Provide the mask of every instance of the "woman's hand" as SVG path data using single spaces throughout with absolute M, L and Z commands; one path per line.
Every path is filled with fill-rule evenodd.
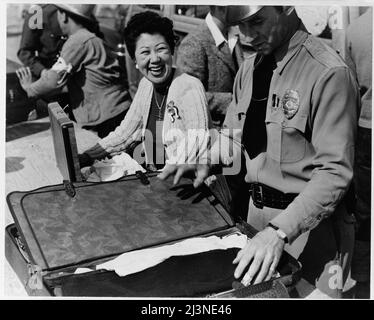
M 82 168 L 90 166 L 94 163 L 94 159 L 93 159 L 86 153 L 81 153 L 83 154 L 78 154 L 79 164 L 80 164 L 80 168 Z
M 33 81 L 32 80 L 32 76 L 31 71 L 29 67 L 22 67 L 18 69 L 17 68 L 16 72 L 18 79 L 19 77 L 20 84 L 25 91 L 27 92 Z
M 182 164 L 178 165 L 170 164 L 166 164 L 162 171 L 158 176 L 161 180 L 166 180 L 169 176 L 174 175 L 174 182 L 173 180 L 174 185 L 179 183 L 179 180 L 184 176 L 191 173 L 195 173 L 195 178 L 193 184 L 195 188 L 199 187 L 209 175 L 210 167 L 208 164 Z

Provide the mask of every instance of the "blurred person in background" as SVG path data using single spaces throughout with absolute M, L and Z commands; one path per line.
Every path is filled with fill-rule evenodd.
M 105 44 L 97 22 L 94 16 L 95 5 L 65 5 L 55 4 L 58 8 L 58 21 L 62 31 L 68 38 L 64 44 L 57 62 L 43 74 L 39 80 L 33 82 L 30 68 L 22 68 L 16 71 L 21 84 L 29 97 L 40 97 L 49 95 L 54 92 L 59 92 L 66 84 L 70 99 L 71 117 L 84 128 L 97 133 L 99 137 L 104 137 L 116 128 L 123 119 L 131 103 L 131 98 L 122 77 L 123 72 L 115 55 Z
M 58 8 L 52 4 L 38 4 L 40 5 L 31 6 L 28 10 L 24 10 L 24 20 L 20 45 L 17 54 L 19 59 L 25 67 L 29 67 L 34 81 L 41 77 L 42 73 L 51 68 L 56 62 L 59 56 L 62 47 L 66 39 L 62 32 L 58 22 L 57 15 Z M 56 101 L 64 106 L 69 104 L 69 95 L 65 92 L 40 100 L 36 100 L 36 109 L 30 112 L 28 119 L 32 120 L 38 117 L 47 115 L 47 107 L 46 103 L 50 101 Z M 40 16 L 36 16 L 41 12 L 41 17 L 42 21 L 39 21 Z
M 190 33 L 184 38 L 178 48 L 177 61 L 177 65 L 182 71 L 199 79 L 203 84 L 206 91 L 209 108 L 214 126 L 217 128 L 221 127 L 228 107 L 232 98 L 232 90 L 235 77 L 240 65 L 243 60 L 243 54 L 239 39 L 239 29 L 229 26 L 226 20 L 227 6 L 209 6 L 210 10 L 206 17 L 202 26 L 198 28 L 198 31 Z
M 360 89 L 361 103 L 361 109 L 358 124 L 358 130 L 355 154 L 354 181 L 356 196 L 355 216 L 357 221 L 354 252 L 352 262 L 352 278 L 356 280 L 356 298 L 370 298 L 370 254 L 371 224 L 371 153 L 372 87 L 372 24 L 373 20 L 372 7 L 368 7 L 367 11 L 359 17 L 351 22 L 346 31 L 347 55 L 346 59 L 347 63 L 356 73 Z
M 30 68 L 33 78 L 38 79 L 41 75 L 42 72 L 47 70 L 53 66 L 57 60 L 63 44 L 66 39 L 63 35 L 57 19 L 57 7 L 52 4 L 40 4 L 39 7 L 42 11 L 42 24 L 38 27 L 35 15 L 38 11 L 32 9 L 34 6 L 27 10 L 23 26 L 20 46 L 17 55 L 23 65 Z

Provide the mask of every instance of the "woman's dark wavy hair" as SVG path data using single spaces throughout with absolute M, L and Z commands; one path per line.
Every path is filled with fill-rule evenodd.
M 137 40 L 141 34 L 145 33 L 152 34 L 160 34 L 164 37 L 170 48 L 173 55 L 177 38 L 174 34 L 173 27 L 173 22 L 169 19 L 165 17 L 162 17 L 156 13 L 151 11 L 146 11 L 137 14 L 132 17 L 128 23 L 124 31 L 124 38 L 127 49 L 130 56 L 133 60 L 135 58 L 135 54 L 136 44 Z

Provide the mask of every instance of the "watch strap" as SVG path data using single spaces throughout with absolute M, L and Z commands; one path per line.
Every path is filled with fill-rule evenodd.
M 286 242 L 284 243 L 288 243 L 288 239 L 286 233 L 280 229 L 276 226 L 270 223 L 268 223 L 268 226 L 275 230 L 276 231 L 278 236 L 280 236 L 278 237 Z

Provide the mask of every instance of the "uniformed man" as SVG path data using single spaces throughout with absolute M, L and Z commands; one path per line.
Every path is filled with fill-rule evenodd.
M 131 103 L 131 98 L 122 77 L 123 72 L 114 54 L 104 43 L 94 15 L 95 5 L 80 4 L 70 5 L 55 4 L 58 8 L 58 21 L 63 32 L 68 38 L 62 48 L 60 56 L 55 64 L 49 69 L 36 81 L 32 82 L 30 69 L 24 68 L 17 70 L 21 85 L 30 97 L 41 97 L 62 89 L 66 85 L 68 89 L 70 100 L 70 105 L 76 122 L 86 129 L 96 132 L 99 137 L 104 137 L 116 128 L 124 118 Z
M 243 140 L 250 131 L 254 138 L 263 143 L 254 147 L 247 143 L 245 155 L 247 173 L 246 179 L 251 197 L 247 221 L 261 231 L 240 251 L 233 262 L 237 265 L 234 275 L 246 285 L 269 280 L 275 271 L 284 248 L 300 260 L 303 266 L 302 276 L 321 291 L 332 297 L 341 297 L 344 281 L 348 275 L 353 242 L 353 221 L 345 203 L 345 196 L 352 180 L 356 124 L 359 100 L 358 89 L 354 78 L 342 59 L 322 41 L 307 33 L 293 7 L 255 6 L 232 6 L 231 19 L 249 39 L 258 52 L 272 67 L 265 71 L 270 76 L 256 75 L 256 65 L 261 65 L 259 58 L 245 61 L 239 70 L 234 86 L 234 95 L 226 116 L 224 128 L 233 129 L 228 136 L 224 130 L 213 144 L 211 152 L 211 163 L 231 164 L 240 153 Z M 174 183 L 187 171 L 195 171 L 195 187 L 203 182 L 209 172 L 210 164 L 167 165 L 160 176 L 161 180 L 175 173 Z M 267 100 L 265 105 L 253 103 L 254 93 L 262 91 L 257 88 L 268 85 L 268 94 L 255 98 Z M 250 109 L 263 106 L 267 112 L 254 112 Z M 234 152 L 227 147 L 230 141 L 234 143 Z M 250 128 L 255 125 L 259 129 L 256 133 Z
M 57 20 L 57 7 L 52 4 L 42 4 L 38 6 L 42 11 L 42 22 L 39 26 L 37 20 L 33 18 L 37 11 L 30 10 L 26 15 L 24 22 L 20 46 L 17 55 L 20 60 L 25 66 L 30 68 L 32 74 L 35 79 L 39 78 L 42 72 L 52 67 L 57 60 L 63 44 L 66 39 L 63 35 Z

